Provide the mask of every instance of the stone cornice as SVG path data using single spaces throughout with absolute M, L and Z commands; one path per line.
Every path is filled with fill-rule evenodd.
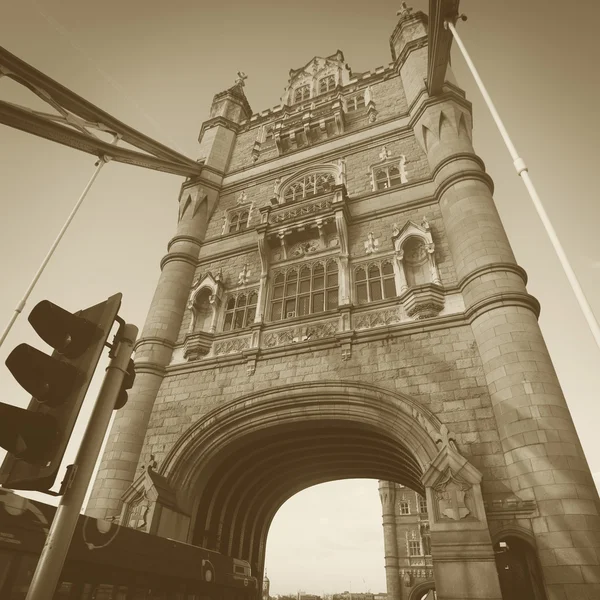
M 471 115 L 472 111 L 472 105 L 463 94 L 459 94 L 460 88 L 453 88 L 447 90 L 439 96 L 429 97 L 425 88 L 421 92 L 409 107 L 410 121 L 410 125 L 413 129 L 416 123 L 427 109 L 433 106 L 449 101 L 454 101 L 465 108 Z M 423 100 L 423 95 L 426 98 Z
M 495 263 L 486 265 L 473 270 L 459 281 L 458 286 L 462 293 L 468 285 L 477 278 L 489 273 L 507 271 L 513 272 L 520 277 L 525 285 L 527 284 L 528 278 L 526 271 L 518 265 L 513 263 Z
M 432 173 L 432 179 L 436 180 L 435 179 L 439 173 L 444 167 L 453 162 L 460 160 L 469 160 L 474 162 L 478 164 L 481 168 L 485 174 L 485 164 L 481 158 L 474 153 L 468 152 L 460 152 L 447 157 L 441 161 L 434 169 Z M 492 184 L 493 187 L 493 181 Z
M 166 347 L 171 350 L 175 347 L 175 343 L 165 338 L 154 336 L 144 336 L 136 341 L 134 347 L 134 351 L 138 350 L 142 346 L 148 344 L 157 344 Z M 146 364 L 151 364 L 149 363 L 143 363 Z
M 184 262 L 189 264 L 194 267 L 196 267 L 197 262 L 196 258 L 188 254 L 180 252 L 175 253 L 169 253 L 162 258 L 160 262 L 160 269 L 162 270 L 168 263 L 173 262 Z
M 395 50 L 391 44 L 392 56 L 394 59 L 394 67 L 396 71 L 399 71 L 407 59 L 410 53 L 416 50 L 420 49 L 428 45 L 428 40 L 427 36 L 423 36 L 423 37 L 407 42 L 398 57 L 395 57 Z
M 194 244 L 201 248 L 202 242 L 196 238 L 191 236 L 183 235 L 175 235 L 169 242 L 167 248 L 168 252 L 172 246 L 176 243 L 181 242 L 186 242 Z
M 237 134 L 240 131 L 241 127 L 240 125 L 226 118 L 221 116 L 217 116 L 207 120 L 202 123 L 201 128 L 199 135 L 199 140 L 201 140 L 205 131 L 208 129 L 218 126 L 223 126 L 223 127 L 232 131 Z
M 486 173 L 475 169 L 473 170 L 465 170 L 458 173 L 453 173 L 441 182 L 438 186 L 436 192 L 436 196 L 440 201 L 442 196 L 450 187 L 456 183 L 468 180 L 478 180 L 487 185 L 493 195 L 494 188 L 493 179 Z
M 539 318 L 540 310 L 540 304 L 538 300 L 530 294 L 519 292 L 501 292 L 485 298 L 466 308 L 465 315 L 469 322 L 471 323 L 485 313 L 495 309 L 507 306 L 517 306 L 529 309 Z

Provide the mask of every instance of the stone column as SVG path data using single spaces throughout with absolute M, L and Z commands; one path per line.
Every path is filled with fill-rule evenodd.
M 388 600 L 402 600 L 402 591 L 399 573 L 399 568 L 397 542 L 395 509 L 396 491 L 394 482 L 379 481 L 379 493 L 382 505 L 382 510 L 384 537 L 385 567 L 386 574 L 387 594 Z
M 431 535 L 431 548 L 437 597 L 441 600 L 502 600 L 499 580 L 480 487 L 481 475 L 468 461 L 458 453 L 444 426 L 442 430 L 444 437 L 440 451 L 421 479 L 425 484 Z
M 197 185 L 183 189 L 180 199 L 179 219 L 176 236 L 170 241 L 168 253 L 161 261 L 161 274 L 142 334 L 136 346 L 135 360 L 136 368 L 136 379 L 125 407 L 117 411 L 86 511 L 88 515 L 97 518 L 106 518 L 118 515 L 121 510 L 121 497 L 134 480 L 148 424 L 155 399 L 165 374 L 165 367 L 170 363 L 173 347 L 177 339 L 193 279 L 200 246 L 206 230 L 209 207 L 215 200 L 216 194 L 214 190 L 205 190 Z
M 488 386 L 506 466 L 487 472 L 489 490 L 507 488 L 521 500 L 536 500 L 538 512 L 532 522 L 549 598 L 570 598 L 579 587 L 599 594 L 600 572 L 600 500 L 538 324 L 539 304 L 525 289 L 526 275 L 516 263 L 492 197 L 493 185 L 470 144 L 471 120 L 468 104 L 456 94 L 453 100 L 447 96 L 443 101 L 428 100 L 421 108 L 414 132 L 425 149 L 435 181 L 449 246 Z

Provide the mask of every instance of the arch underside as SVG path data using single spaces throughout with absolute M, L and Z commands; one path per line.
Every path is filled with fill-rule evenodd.
M 305 488 L 328 481 L 352 478 L 370 478 L 397 482 L 423 494 L 422 476 L 424 464 L 436 455 L 436 446 L 426 429 L 437 430 L 437 420 L 424 409 L 418 420 L 414 401 L 396 394 L 382 393 L 373 386 L 342 385 L 338 382 L 303 385 L 270 390 L 226 404 L 211 413 L 193 427 L 165 461 L 167 475 L 176 489 L 188 489 L 194 498 L 194 523 L 192 543 L 249 561 L 257 576 L 261 575 L 269 526 L 277 511 L 287 499 Z

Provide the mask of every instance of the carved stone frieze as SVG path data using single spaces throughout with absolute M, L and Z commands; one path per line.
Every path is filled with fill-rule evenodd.
M 251 338 L 250 336 L 246 337 L 237 337 L 233 339 L 216 342 L 215 341 L 213 353 L 216 356 L 241 352 L 250 348 Z
M 338 328 L 338 319 L 307 325 L 302 325 L 282 330 L 266 333 L 263 337 L 263 347 L 270 348 L 311 340 L 315 340 L 335 336 Z
M 308 215 L 328 210 L 333 205 L 333 198 L 323 198 L 312 202 L 291 207 L 281 211 L 272 212 L 269 217 L 269 222 L 272 224 L 277 224 Z
M 402 318 L 398 307 L 392 307 L 361 314 L 355 316 L 354 321 L 354 329 L 356 330 L 367 329 L 389 325 L 401 322 Z

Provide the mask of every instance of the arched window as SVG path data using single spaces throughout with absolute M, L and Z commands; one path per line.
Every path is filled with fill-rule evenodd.
M 245 328 L 251 325 L 254 321 L 258 296 L 256 292 L 251 292 L 247 295 L 242 293 L 236 297 L 230 297 L 226 305 L 223 331 L 227 331 Z
M 335 87 L 335 75 L 329 75 L 319 79 L 319 94 L 322 94 L 334 89 Z
M 391 262 L 385 261 L 386 262 L 375 264 L 371 264 L 367 267 L 361 266 L 355 269 L 355 281 L 356 299 L 358 304 L 364 304 L 375 301 L 394 297 L 397 295 L 393 267 Z
M 383 165 L 373 167 L 373 179 L 375 190 L 380 190 L 392 188 L 406 182 L 406 178 L 402 175 L 402 167 L 405 161 L 403 157 L 398 161 L 393 162 Z
M 233 233 L 243 231 L 247 229 L 249 217 L 249 210 L 245 210 L 240 212 L 231 213 L 228 218 L 228 233 Z
M 307 175 L 289 185 L 286 189 L 284 195 L 285 202 L 293 202 L 309 198 L 330 192 L 336 184 L 334 174 L 325 172 Z
M 270 317 L 272 321 L 276 321 L 336 309 L 338 304 L 338 269 L 337 262 L 332 260 L 325 265 L 316 262 L 313 266 L 305 265 L 290 269 L 286 274 L 278 273 L 274 279 Z
M 300 86 L 295 90 L 294 95 L 294 103 L 301 102 L 310 99 L 310 84 Z

